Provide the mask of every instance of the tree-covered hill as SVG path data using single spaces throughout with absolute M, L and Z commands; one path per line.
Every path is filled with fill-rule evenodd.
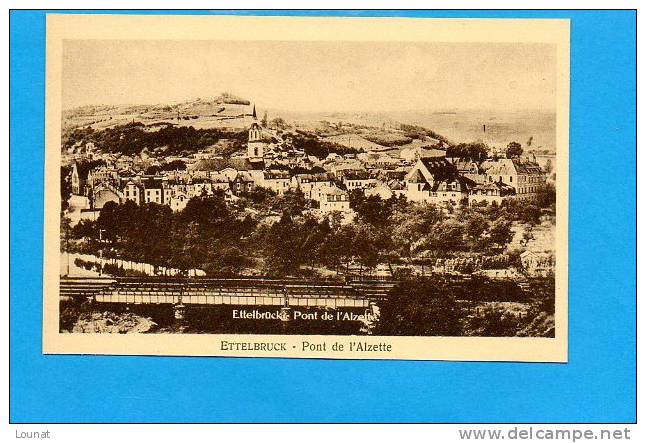
M 66 150 L 80 143 L 93 142 L 101 151 L 129 155 L 138 154 L 145 149 L 152 151 L 158 148 L 163 148 L 165 155 L 176 155 L 194 152 L 215 144 L 222 140 L 232 140 L 233 150 L 241 148 L 246 140 L 247 136 L 246 131 L 238 131 L 223 129 L 196 129 L 191 126 L 181 126 L 167 125 L 155 130 L 139 122 L 117 126 L 100 130 L 89 128 L 80 128 L 67 131 L 63 133 L 62 142 L 62 149 Z

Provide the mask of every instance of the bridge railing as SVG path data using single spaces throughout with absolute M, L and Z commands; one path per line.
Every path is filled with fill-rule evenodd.
M 258 279 L 172 278 L 138 277 L 96 278 L 61 277 L 60 286 L 61 296 L 71 297 L 80 296 L 92 296 L 100 301 L 122 300 L 126 301 L 143 299 L 167 302 L 181 297 L 190 302 L 193 298 L 202 297 L 253 297 L 276 298 L 284 300 L 293 299 L 363 299 L 384 298 L 393 284 L 386 282 L 355 282 L 351 283 L 309 280 L 283 279 Z

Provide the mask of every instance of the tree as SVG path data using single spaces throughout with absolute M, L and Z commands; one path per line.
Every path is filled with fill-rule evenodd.
M 255 209 L 264 210 L 269 208 L 272 204 L 272 200 L 276 197 L 276 193 L 272 190 L 268 188 L 260 186 L 258 186 L 244 194 L 244 199 L 251 203 L 250 205 Z
M 475 213 L 467 217 L 465 227 L 465 232 L 468 238 L 473 242 L 477 242 L 481 240 L 482 236 L 489 227 L 489 222 L 483 215 L 478 213 Z
M 548 174 L 552 173 L 553 171 L 553 164 L 551 159 L 547 159 L 543 168 L 543 171 Z
M 319 223 L 312 217 L 307 216 L 300 227 L 301 234 L 303 238 L 301 247 L 305 255 L 305 261 L 307 261 L 313 269 L 315 263 L 321 262 L 323 258 L 322 251 L 322 247 L 326 242 L 332 230 L 327 219 Z
M 354 227 L 350 224 L 343 225 L 339 225 L 333 222 L 331 228 L 332 230 L 327 237 L 327 239 L 319 248 L 318 253 L 321 258 L 321 262 L 338 273 L 340 265 L 348 267 L 355 256 L 354 240 L 356 236 Z
M 70 230 L 71 238 L 77 239 L 88 238 L 94 238 L 98 236 L 98 231 L 95 222 L 86 219 L 82 219 Z
M 446 157 L 467 158 L 473 160 L 484 159 L 488 156 L 489 148 L 487 145 L 481 142 L 472 142 L 470 143 L 462 143 L 455 145 L 449 146 L 446 151 Z
M 496 337 L 515 336 L 520 328 L 520 321 L 516 316 L 501 307 L 487 306 L 482 309 L 478 314 L 471 317 L 468 321 L 467 329 L 469 330 L 469 335 L 484 337 Z
M 521 156 L 523 152 L 523 150 L 521 144 L 515 141 L 511 141 L 507 146 L 506 153 L 506 157 L 509 158 L 517 158 Z
M 489 231 L 489 238 L 490 242 L 497 245 L 502 248 L 506 245 L 511 241 L 513 237 L 513 233 L 511 230 L 511 222 L 501 217 L 492 224 L 492 225 Z
M 160 168 L 161 171 L 169 171 L 182 170 L 186 170 L 186 165 L 184 161 L 177 159 L 170 162 L 162 164 Z
M 277 118 L 272 119 L 270 123 L 270 126 L 277 129 L 284 129 L 288 126 L 286 122 L 283 118 L 279 117 L 275 117 Z
M 536 225 L 540 223 L 541 216 L 541 212 L 540 208 L 536 205 L 532 203 L 528 203 L 521 206 L 520 220 L 531 225 Z
M 68 209 L 69 205 L 69 200 L 71 196 L 72 191 L 71 182 L 71 168 L 68 166 L 61 166 L 60 173 L 60 179 L 61 201 L 61 210 L 64 211 Z
M 59 233 L 60 245 L 60 252 L 64 253 L 65 252 L 69 253 L 71 248 L 69 243 L 71 230 L 70 226 L 71 222 L 70 218 L 66 217 L 61 212 L 60 219 L 60 229 Z
M 303 251 L 300 244 L 300 237 L 297 226 L 289 215 L 284 214 L 279 221 L 273 224 L 269 229 L 265 238 L 265 246 L 264 250 L 266 269 L 268 273 L 279 276 L 296 274 L 303 261 Z
M 393 198 L 384 200 L 377 196 L 364 197 L 363 191 L 360 189 L 355 189 L 350 194 L 350 206 L 357 214 L 359 219 L 374 226 L 380 226 L 386 224 L 393 211 L 393 204 L 395 200 Z
M 154 175 L 158 174 L 161 170 L 162 169 L 158 166 L 156 165 L 152 165 L 148 167 L 147 167 L 144 172 L 147 175 Z
M 292 217 L 299 215 L 308 207 L 308 203 L 302 191 L 298 188 L 296 189 L 288 189 L 283 195 L 275 197 L 271 207 L 274 211 L 281 211 L 285 215 Z
M 156 268 L 167 263 L 171 253 L 171 247 L 170 228 L 173 222 L 173 216 L 172 211 L 169 206 L 153 203 L 150 203 L 140 206 L 139 217 L 140 221 L 139 230 L 139 249 L 142 251 L 141 258 L 143 262 L 151 264 Z M 152 232 L 156 235 L 145 235 Z
M 536 203 L 539 208 L 549 208 L 554 206 L 556 202 L 556 191 L 555 187 L 553 183 L 546 183 L 540 190 L 537 194 L 536 199 Z
M 352 243 L 352 248 L 357 259 L 361 267 L 360 274 L 362 274 L 364 268 L 371 269 L 375 267 L 379 263 L 381 247 L 379 235 L 376 228 L 373 226 L 365 223 L 361 223 L 355 227 L 354 237 Z
M 222 276 L 227 277 L 236 275 L 247 266 L 251 265 L 251 261 L 243 249 L 237 246 L 228 244 L 221 245 L 217 242 L 214 242 L 209 245 L 208 257 L 209 255 L 209 261 L 204 267 L 205 272 L 209 275 Z
M 438 278 L 415 278 L 403 281 L 393 288 L 386 299 L 380 303 L 380 317 L 374 331 L 374 335 L 413 336 L 462 336 L 460 308 L 452 294 L 452 290 L 445 280 Z
M 268 123 L 268 117 L 267 112 L 265 109 L 263 116 L 261 120 L 261 125 L 266 128 Z
M 432 237 L 429 242 L 429 246 L 433 249 L 439 250 L 442 252 L 460 250 L 464 248 L 464 226 L 458 221 L 454 219 L 449 219 L 434 226 Z
M 202 267 L 206 260 L 207 246 L 200 234 L 199 230 L 199 226 L 197 222 L 189 222 L 187 226 L 175 225 L 175 231 L 172 236 L 173 241 L 172 254 L 169 261 L 170 265 L 185 272 L 191 269 Z
M 444 220 L 444 216 L 441 210 L 434 205 L 430 204 L 416 204 L 407 203 L 403 205 L 399 202 L 397 211 L 394 211 L 389 222 L 391 229 L 392 248 L 404 257 L 411 261 L 416 250 L 430 235 L 436 224 Z

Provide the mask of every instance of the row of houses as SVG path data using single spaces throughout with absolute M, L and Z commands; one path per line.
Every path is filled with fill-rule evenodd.
M 71 177 L 72 193 L 88 197 L 90 209 L 99 209 L 109 201 L 122 202 L 128 200 L 141 204 L 151 202 L 168 205 L 174 210 L 181 210 L 192 197 L 222 191 L 232 200 L 259 187 L 268 188 L 280 196 L 291 189 L 298 189 L 310 200 L 316 203 L 322 211 L 349 211 L 349 193 L 360 189 L 368 196 L 377 196 L 383 199 L 404 196 L 410 201 L 449 204 L 501 203 L 505 198 L 523 198 L 535 196 L 545 184 L 545 176 L 535 160 L 515 158 L 494 158 L 479 162 L 469 160 L 445 158 L 444 151 L 430 152 L 420 147 L 405 152 L 408 157 L 397 159 L 383 153 L 370 152 L 342 155 L 331 153 L 322 161 L 310 158 L 300 151 L 266 141 L 277 138 L 275 134 L 267 134 L 258 122 L 254 106 L 252 114 L 253 120 L 249 128 L 246 152 L 228 158 L 200 156 L 187 163 L 187 171 L 168 171 L 152 175 L 132 171 L 127 164 L 98 165 L 92 162 L 74 162 Z M 94 145 L 86 144 L 85 154 L 96 154 Z M 314 173 L 295 172 L 304 170 L 319 171 Z
M 228 199 L 235 199 L 245 195 L 259 187 L 269 189 L 279 195 L 284 195 L 289 189 L 299 189 L 308 200 L 312 200 L 323 211 L 349 211 L 349 196 L 347 191 L 338 187 L 333 176 L 327 173 L 293 175 L 284 170 L 264 170 L 256 163 L 247 161 L 217 162 L 206 160 L 197 169 L 186 171 L 170 171 L 162 174 L 148 175 L 141 173 L 129 175 L 127 170 L 120 170 L 103 166 L 89 170 L 80 163 L 75 163 L 72 168 L 71 179 L 73 193 L 87 198 L 88 209 L 99 210 L 109 201 L 120 203 L 132 201 L 138 204 L 149 203 L 165 204 L 178 211 L 184 208 L 190 198 L 205 195 L 212 195 L 218 191 L 223 191 Z
M 219 190 L 223 191 L 231 198 L 236 198 L 259 187 L 268 188 L 280 196 L 291 189 L 299 189 L 307 199 L 316 202 L 323 211 L 349 211 L 349 192 L 362 189 L 366 196 L 377 196 L 383 199 L 404 196 L 410 201 L 443 204 L 501 203 L 505 198 L 529 198 L 535 196 L 545 185 L 545 176 L 537 164 L 519 159 L 501 159 L 481 163 L 455 162 L 443 157 L 419 158 L 407 174 L 394 171 L 371 172 L 363 170 L 343 170 L 336 173 L 294 173 L 281 169 L 266 169 L 264 163 L 247 159 L 203 159 L 194 164 L 186 171 L 171 171 L 156 175 L 134 174 L 130 171 L 103 166 L 91 169 L 82 163 L 74 163 L 71 178 L 73 193 L 88 196 L 92 209 L 99 209 L 108 201 L 122 202 L 130 199 L 138 204 L 151 202 L 168 205 L 174 210 L 181 210 L 192 197 L 205 194 L 210 195 Z
M 472 161 L 448 159 L 444 157 L 420 158 L 405 177 L 406 185 L 406 196 L 409 200 L 423 202 L 462 204 L 472 205 L 483 202 L 500 204 L 506 198 L 518 198 L 523 199 L 535 197 L 545 187 L 546 177 L 538 164 L 530 159 L 512 158 L 504 158 L 485 161 L 479 164 Z

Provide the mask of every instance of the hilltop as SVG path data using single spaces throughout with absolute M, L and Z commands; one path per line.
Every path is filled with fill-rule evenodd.
M 210 98 L 197 98 L 172 104 L 138 105 L 92 105 L 75 108 L 63 111 L 62 121 L 64 130 L 91 126 L 94 129 L 103 129 L 120 125 L 139 122 L 149 125 L 165 123 L 171 123 L 181 126 L 193 126 L 197 128 L 223 127 L 234 126 L 243 126 L 241 122 L 249 113 L 250 100 L 225 92 L 217 96 Z
M 263 120 L 263 125 L 277 133 L 287 132 L 300 135 L 308 139 L 313 137 L 321 143 L 357 151 L 388 151 L 397 156 L 402 149 L 431 148 L 445 149 L 450 145 L 480 141 L 503 150 L 510 141 L 517 141 L 524 145 L 527 152 L 552 155 L 555 151 L 555 114 L 551 112 L 533 111 L 512 112 L 502 111 L 459 111 L 443 112 L 421 111 L 399 112 L 304 112 L 257 108 L 259 119 Z M 117 106 L 103 105 L 85 106 L 64 111 L 62 124 L 64 141 L 70 137 L 79 141 L 81 134 L 70 134 L 75 131 L 103 131 L 107 129 L 119 130 L 123 126 L 139 124 L 148 132 L 171 126 L 178 128 L 192 128 L 198 131 L 215 131 L 217 140 L 222 137 L 221 131 L 233 133 L 239 147 L 242 134 L 250 125 L 251 100 L 225 92 L 210 98 L 196 98 L 176 103 L 149 105 L 127 105 Z

